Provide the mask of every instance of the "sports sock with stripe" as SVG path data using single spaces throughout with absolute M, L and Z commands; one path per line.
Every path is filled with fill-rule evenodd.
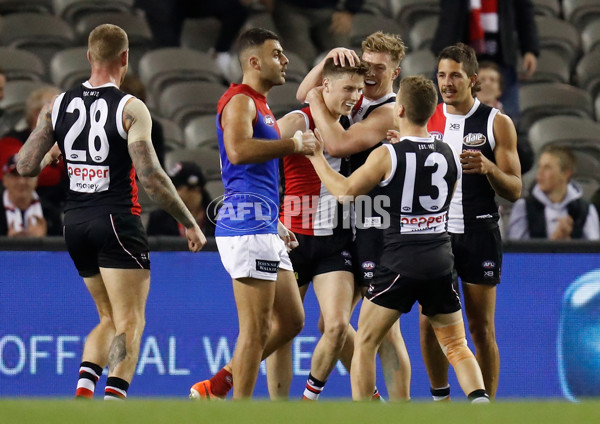
M 129 383 L 126 381 L 118 377 L 109 377 L 106 384 L 104 400 L 125 400 L 127 396 L 127 391 L 129 387 Z
M 75 397 L 85 399 L 93 399 L 95 388 L 98 380 L 102 373 L 102 367 L 91 362 L 84 361 L 80 364 L 79 375 L 79 379 L 78 379 Z
M 319 396 L 323 390 L 325 385 L 326 381 L 321 381 L 317 379 L 310 373 L 306 383 L 306 387 L 303 394 L 303 399 L 310 400 L 318 400 Z

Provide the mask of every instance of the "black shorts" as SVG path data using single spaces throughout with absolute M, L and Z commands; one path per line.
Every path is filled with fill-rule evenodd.
M 458 276 L 463 283 L 486 285 L 496 285 L 500 283 L 502 263 L 502 242 L 499 228 L 497 228 L 492 230 L 467 232 L 463 234 L 451 234 L 451 240 L 455 263 L 455 268 Z
M 338 271 L 345 271 L 352 272 L 351 242 L 352 234 L 348 231 L 342 231 L 329 236 L 314 236 L 299 234 L 295 234 L 300 245 L 289 253 L 299 286 L 302 286 L 310 283 L 315 275 Z
M 353 243 L 352 254 L 354 265 L 354 273 L 355 281 L 362 287 L 368 287 L 373 279 L 376 268 L 379 264 L 383 249 L 383 230 L 376 228 L 368 228 L 364 229 L 357 229 L 355 239 Z
M 99 268 L 136 269 L 150 269 L 149 248 L 147 237 L 139 216 L 127 214 L 109 214 L 81 223 L 65 225 L 64 230 L 64 236 L 68 251 L 81 277 L 90 277 L 99 273 Z
M 408 313 L 416 301 L 422 306 L 422 313 L 427 316 L 433 316 L 437 314 L 447 314 L 461 310 L 461 305 L 459 296 L 453 285 L 453 278 L 451 272 L 439 277 L 427 279 L 417 279 L 403 276 L 383 266 L 379 266 L 365 297 L 374 303 L 385 308 L 397 310 L 401 313 Z

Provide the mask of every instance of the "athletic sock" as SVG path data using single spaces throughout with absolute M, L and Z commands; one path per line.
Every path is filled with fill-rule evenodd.
M 212 394 L 219 397 L 225 397 L 233 386 L 233 382 L 232 373 L 226 370 L 226 368 L 222 368 L 212 377 L 210 379 L 211 386 L 210 387 Z
M 385 399 L 383 398 L 377 388 L 376 385 L 372 396 L 372 400 L 375 401 L 385 402 Z
M 490 401 L 488 393 L 483 389 L 479 389 L 470 393 L 468 396 L 469 401 L 474 404 L 481 403 L 490 403 Z
M 115 377 L 109 377 L 106 384 L 104 400 L 125 400 L 127 396 L 127 391 L 129 387 L 129 383 L 121 378 Z
M 325 385 L 326 381 L 321 381 L 317 379 L 310 373 L 307 380 L 306 387 L 303 394 L 303 399 L 308 400 L 318 400 L 319 396 L 323 390 Z
M 80 364 L 79 375 L 79 379 L 78 379 L 75 397 L 85 399 L 93 399 L 96 384 L 102 373 L 102 367 L 90 362 L 84 361 Z
M 438 388 L 431 388 L 430 391 L 434 401 L 449 401 L 450 399 L 450 386 L 449 384 L 444 387 Z

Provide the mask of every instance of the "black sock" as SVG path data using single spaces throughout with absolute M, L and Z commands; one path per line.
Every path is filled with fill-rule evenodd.
M 124 400 L 127 396 L 127 391 L 129 387 L 129 383 L 126 381 L 118 377 L 109 377 L 106 384 L 105 391 L 105 400 L 110 399 L 115 399 Z

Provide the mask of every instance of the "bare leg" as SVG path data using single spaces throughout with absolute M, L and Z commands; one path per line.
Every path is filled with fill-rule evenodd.
M 107 365 L 110 346 L 115 335 L 115 329 L 112 318 L 112 310 L 106 289 L 100 273 L 92 277 L 88 277 L 84 278 L 84 282 L 94 301 L 96 306 L 100 321 L 98 325 L 90 332 L 86 339 L 83 350 L 82 361 L 91 362 L 98 365 L 103 368 Z
M 495 398 L 498 385 L 500 362 L 499 352 L 495 335 L 495 322 L 496 286 L 476 285 L 464 283 L 463 288 L 466 315 L 472 340 L 474 344 L 476 357 L 482 372 L 486 389 L 491 398 Z
M 378 352 L 390 400 L 410 400 L 411 363 L 400 329 L 400 324 L 398 320 L 391 327 L 382 340 Z
M 420 340 L 421 350 L 423 358 L 432 388 L 442 388 L 448 386 L 448 372 L 449 364 L 447 359 L 440 347 L 434 331 L 428 318 L 424 315 L 420 313 Z

